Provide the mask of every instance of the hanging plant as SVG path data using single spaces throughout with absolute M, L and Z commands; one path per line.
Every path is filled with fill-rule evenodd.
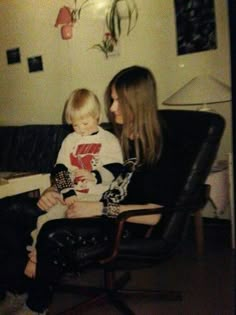
M 102 42 L 99 44 L 94 45 L 92 48 L 96 48 L 100 50 L 104 53 L 106 58 L 108 58 L 109 54 L 113 53 L 116 47 L 117 43 L 117 42 L 112 36 L 110 32 L 106 32 L 104 35 Z
M 121 34 L 122 29 L 121 22 L 123 19 L 127 20 L 127 25 L 126 34 L 129 35 L 131 31 L 132 31 L 136 24 L 138 19 L 138 9 L 135 0 L 112 0 L 112 3 L 110 9 L 107 14 L 106 17 L 106 24 L 107 28 L 111 34 L 112 37 L 116 40 L 118 40 Z
M 72 9 L 71 14 L 72 19 L 73 23 L 76 23 L 80 18 L 81 12 L 82 10 L 90 0 L 86 0 L 83 2 L 79 8 L 77 8 L 77 0 L 74 0 L 74 9 Z
M 110 0 L 110 5 L 106 14 L 105 19 L 105 31 L 101 43 L 93 45 L 92 48 L 100 49 L 105 55 L 107 59 L 109 55 L 117 53 L 118 49 L 118 41 L 123 30 L 122 20 L 126 20 L 125 23 L 126 33 L 127 37 L 136 25 L 138 18 L 138 9 L 135 0 Z M 93 1 L 89 0 L 84 0 L 78 9 L 77 5 L 77 0 L 74 0 L 74 9 L 65 6 L 60 9 L 55 25 L 56 26 L 61 25 L 61 35 L 63 39 L 72 39 L 72 30 L 75 23 L 79 20 L 81 15 L 81 11 L 86 7 L 92 4 Z
M 112 0 L 111 5 L 106 15 L 105 19 L 106 31 L 103 37 L 102 42 L 93 46 L 92 48 L 96 48 L 100 50 L 105 54 L 106 58 L 114 51 L 118 42 L 120 36 L 122 32 L 122 20 L 126 20 L 127 24 L 126 35 L 128 36 L 133 29 L 136 25 L 138 18 L 138 9 L 135 0 Z
M 55 25 L 56 27 L 60 25 L 61 25 L 61 38 L 67 40 L 72 38 L 72 32 L 74 24 L 80 19 L 81 10 L 85 7 L 89 0 L 85 0 L 78 9 L 77 6 L 77 0 L 74 0 L 74 8 L 72 9 L 66 6 L 60 8 L 56 21 Z

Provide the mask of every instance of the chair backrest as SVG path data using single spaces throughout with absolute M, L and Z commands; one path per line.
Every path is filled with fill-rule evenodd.
M 173 253 L 182 241 L 190 216 L 193 210 L 192 205 L 196 205 L 196 211 L 205 204 L 206 200 L 205 193 L 205 182 L 217 154 L 221 138 L 224 132 L 225 122 L 224 118 L 218 114 L 210 112 L 179 110 L 161 110 L 158 112 L 162 122 L 163 130 L 163 144 L 164 142 L 162 157 L 160 161 L 160 172 L 159 185 L 156 189 L 161 189 L 168 203 L 167 207 L 181 207 L 186 208 L 187 212 L 179 212 L 171 215 L 169 214 L 163 215 L 161 220 L 156 226 L 150 239 L 132 240 L 125 242 L 121 245 L 121 255 L 128 257 L 134 256 L 136 261 L 142 260 L 146 257 L 148 261 L 154 259 L 160 260 Z
M 164 123 L 164 141 L 166 141 L 167 149 L 168 153 L 172 156 L 172 162 L 175 168 L 175 176 L 172 180 L 174 189 L 176 194 L 175 206 L 193 204 L 193 201 L 196 201 L 196 209 L 201 206 L 201 201 L 204 201 L 204 196 L 200 195 L 204 193 L 203 186 L 211 169 L 213 163 L 216 157 L 225 126 L 225 121 L 223 117 L 216 113 L 199 111 L 173 110 L 162 110 L 160 113 Z M 182 213 L 176 213 L 169 221 L 165 231 L 165 239 L 175 239 L 181 236 L 180 230 L 182 232 L 187 216 Z

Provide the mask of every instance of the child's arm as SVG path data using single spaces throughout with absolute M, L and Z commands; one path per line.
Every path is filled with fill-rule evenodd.
M 52 174 L 52 178 L 55 183 L 55 187 L 56 186 L 58 191 L 62 194 L 64 201 L 70 197 L 76 197 L 76 193 L 74 189 L 74 185 L 70 176 L 70 174 L 67 167 L 63 164 L 57 164 L 54 168 Z M 66 204 L 68 203 L 66 202 L 65 202 Z
M 96 177 L 93 171 L 91 171 L 84 169 L 78 169 L 74 171 L 75 177 L 79 177 L 83 179 L 84 180 L 91 182 L 97 182 Z
M 103 183 L 105 185 L 109 185 L 123 170 L 123 156 L 120 144 L 118 140 L 114 135 L 104 129 L 101 134 L 101 137 L 103 137 L 103 140 L 101 140 L 102 145 L 102 149 L 100 153 L 100 163 L 95 170 L 93 170 L 96 180 L 97 184 Z

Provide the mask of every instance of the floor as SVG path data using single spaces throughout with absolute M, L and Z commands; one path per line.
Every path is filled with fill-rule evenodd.
M 134 296 L 124 297 L 128 304 L 137 315 L 234 315 L 234 298 L 235 262 L 234 258 L 235 254 L 230 245 L 230 230 L 229 221 L 224 224 L 209 223 L 204 226 L 206 243 L 204 256 L 200 257 L 196 255 L 195 244 L 190 232 L 183 251 L 168 261 L 153 268 L 134 272 L 128 287 L 133 288 L 142 287 L 171 290 L 180 290 L 183 294 L 183 300 L 179 302 L 158 301 L 155 297 Z M 79 297 L 74 295 L 58 293 L 55 296 L 49 315 L 54 315 L 62 313 L 64 309 L 69 308 L 78 303 Z M 98 315 L 100 314 L 111 315 L 121 314 L 112 306 L 106 303 L 101 303 L 89 307 L 82 312 L 74 311 L 68 315 Z M 87 284 L 96 285 L 102 283 L 102 274 L 100 271 L 92 270 L 82 274 L 80 280 L 81 284 Z

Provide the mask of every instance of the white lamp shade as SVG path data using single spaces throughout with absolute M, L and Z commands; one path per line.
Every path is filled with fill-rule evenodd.
M 209 75 L 200 75 L 202 76 L 195 77 L 176 92 L 165 100 L 163 103 L 165 105 L 184 105 L 182 106 L 191 105 L 195 105 L 210 104 L 227 102 L 231 101 L 231 89 L 228 85 Z

